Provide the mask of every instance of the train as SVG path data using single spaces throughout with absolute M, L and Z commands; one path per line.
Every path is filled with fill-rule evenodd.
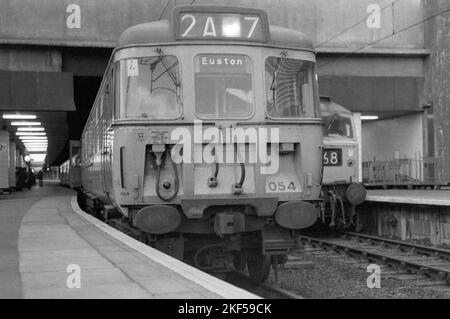
M 80 155 L 81 145 L 80 141 L 70 140 L 69 143 L 69 158 L 59 166 L 58 172 L 60 183 L 60 185 L 66 186 L 75 189 L 79 189 L 81 186 L 81 160 Z
M 356 218 L 355 207 L 363 203 L 366 198 L 366 191 L 365 186 L 361 183 L 360 168 L 361 163 L 360 154 L 360 143 L 358 138 L 354 114 L 343 106 L 336 103 L 326 96 L 321 96 L 321 115 L 323 119 L 324 138 L 323 139 L 323 165 L 322 198 L 320 218 L 323 223 L 335 228 L 355 228 L 357 223 Z
M 296 247 L 296 232 L 317 222 L 321 200 L 323 133 L 316 67 L 316 55 L 312 40 L 299 31 L 270 25 L 266 11 L 252 8 L 198 5 L 175 7 L 170 19 L 149 22 L 130 27 L 121 35 L 109 61 L 93 106 L 81 136 L 80 174 L 81 182 L 78 188 L 78 201 L 81 208 L 90 213 L 99 214 L 109 223 L 157 249 L 206 271 L 219 274 L 246 267 L 253 282 L 260 283 L 268 277 L 272 264 L 275 268 L 287 253 Z

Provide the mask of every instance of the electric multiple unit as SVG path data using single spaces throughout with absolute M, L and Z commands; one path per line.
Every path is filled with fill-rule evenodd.
M 79 195 L 80 204 L 87 210 L 109 212 L 116 211 L 121 214 L 104 216 L 118 227 L 125 227 L 138 238 L 158 249 L 207 271 L 220 272 L 247 265 L 252 279 L 258 283 L 269 275 L 270 265 L 295 247 L 295 231 L 311 226 L 317 219 L 322 169 L 322 120 L 320 116 L 315 53 L 311 40 L 299 31 L 269 25 L 266 13 L 260 10 L 232 7 L 192 6 L 174 8 L 172 19 L 146 23 L 129 28 L 122 34 L 108 64 L 101 86 L 82 135 L 81 177 L 82 189 Z

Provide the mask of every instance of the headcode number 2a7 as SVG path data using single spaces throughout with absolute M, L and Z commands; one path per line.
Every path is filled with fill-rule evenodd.
M 181 17 L 181 22 L 188 21 L 189 24 L 186 29 L 182 32 L 181 37 L 187 37 L 192 36 L 191 32 L 198 22 L 195 16 L 191 14 L 186 14 Z M 217 37 L 217 35 L 214 18 L 212 17 L 207 17 L 202 36 L 205 37 L 209 36 L 213 37 Z M 252 16 L 248 16 L 243 19 L 251 24 L 248 31 L 247 38 L 252 38 L 254 32 L 259 21 L 259 17 Z
M 296 187 L 294 182 L 293 181 L 286 183 L 281 181 L 279 182 L 275 182 L 271 181 L 273 182 L 269 182 L 268 187 L 270 191 L 275 192 L 285 192 L 289 191 L 294 192 L 296 191 Z

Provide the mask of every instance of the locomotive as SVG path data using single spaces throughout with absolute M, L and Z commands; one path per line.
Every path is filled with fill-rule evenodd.
M 321 113 L 324 123 L 324 137 L 323 166 L 322 195 L 324 201 L 321 205 L 321 218 L 323 223 L 327 223 L 330 227 L 348 228 L 356 226 L 355 217 L 356 219 L 355 207 L 363 202 L 366 197 L 366 191 L 363 185 L 359 182 L 360 178 L 359 163 L 359 144 L 355 127 L 354 117 L 351 111 L 340 105 L 330 100 L 329 97 L 321 96 Z
M 317 80 L 315 51 L 311 40 L 298 31 L 270 25 L 265 11 L 250 8 L 213 6 L 184 6 L 174 8 L 171 19 L 150 22 L 130 27 L 120 37 L 110 59 L 99 90 L 81 137 L 81 187 L 78 193 L 79 205 L 87 211 L 102 214 L 105 219 L 155 248 L 207 271 L 218 273 L 247 267 L 251 279 L 256 283 L 266 280 L 271 264 L 276 265 L 282 256 L 294 248 L 296 231 L 309 227 L 317 221 L 322 174 L 322 142 L 323 136 Z

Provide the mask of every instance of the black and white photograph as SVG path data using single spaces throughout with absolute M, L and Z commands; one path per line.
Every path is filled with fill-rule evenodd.
M 0 0 L 0 299 L 23 300 L 145 299 L 146 305 L 163 316 L 185 318 L 263 318 L 282 317 L 316 300 L 357 300 L 450 299 L 450 0 Z

